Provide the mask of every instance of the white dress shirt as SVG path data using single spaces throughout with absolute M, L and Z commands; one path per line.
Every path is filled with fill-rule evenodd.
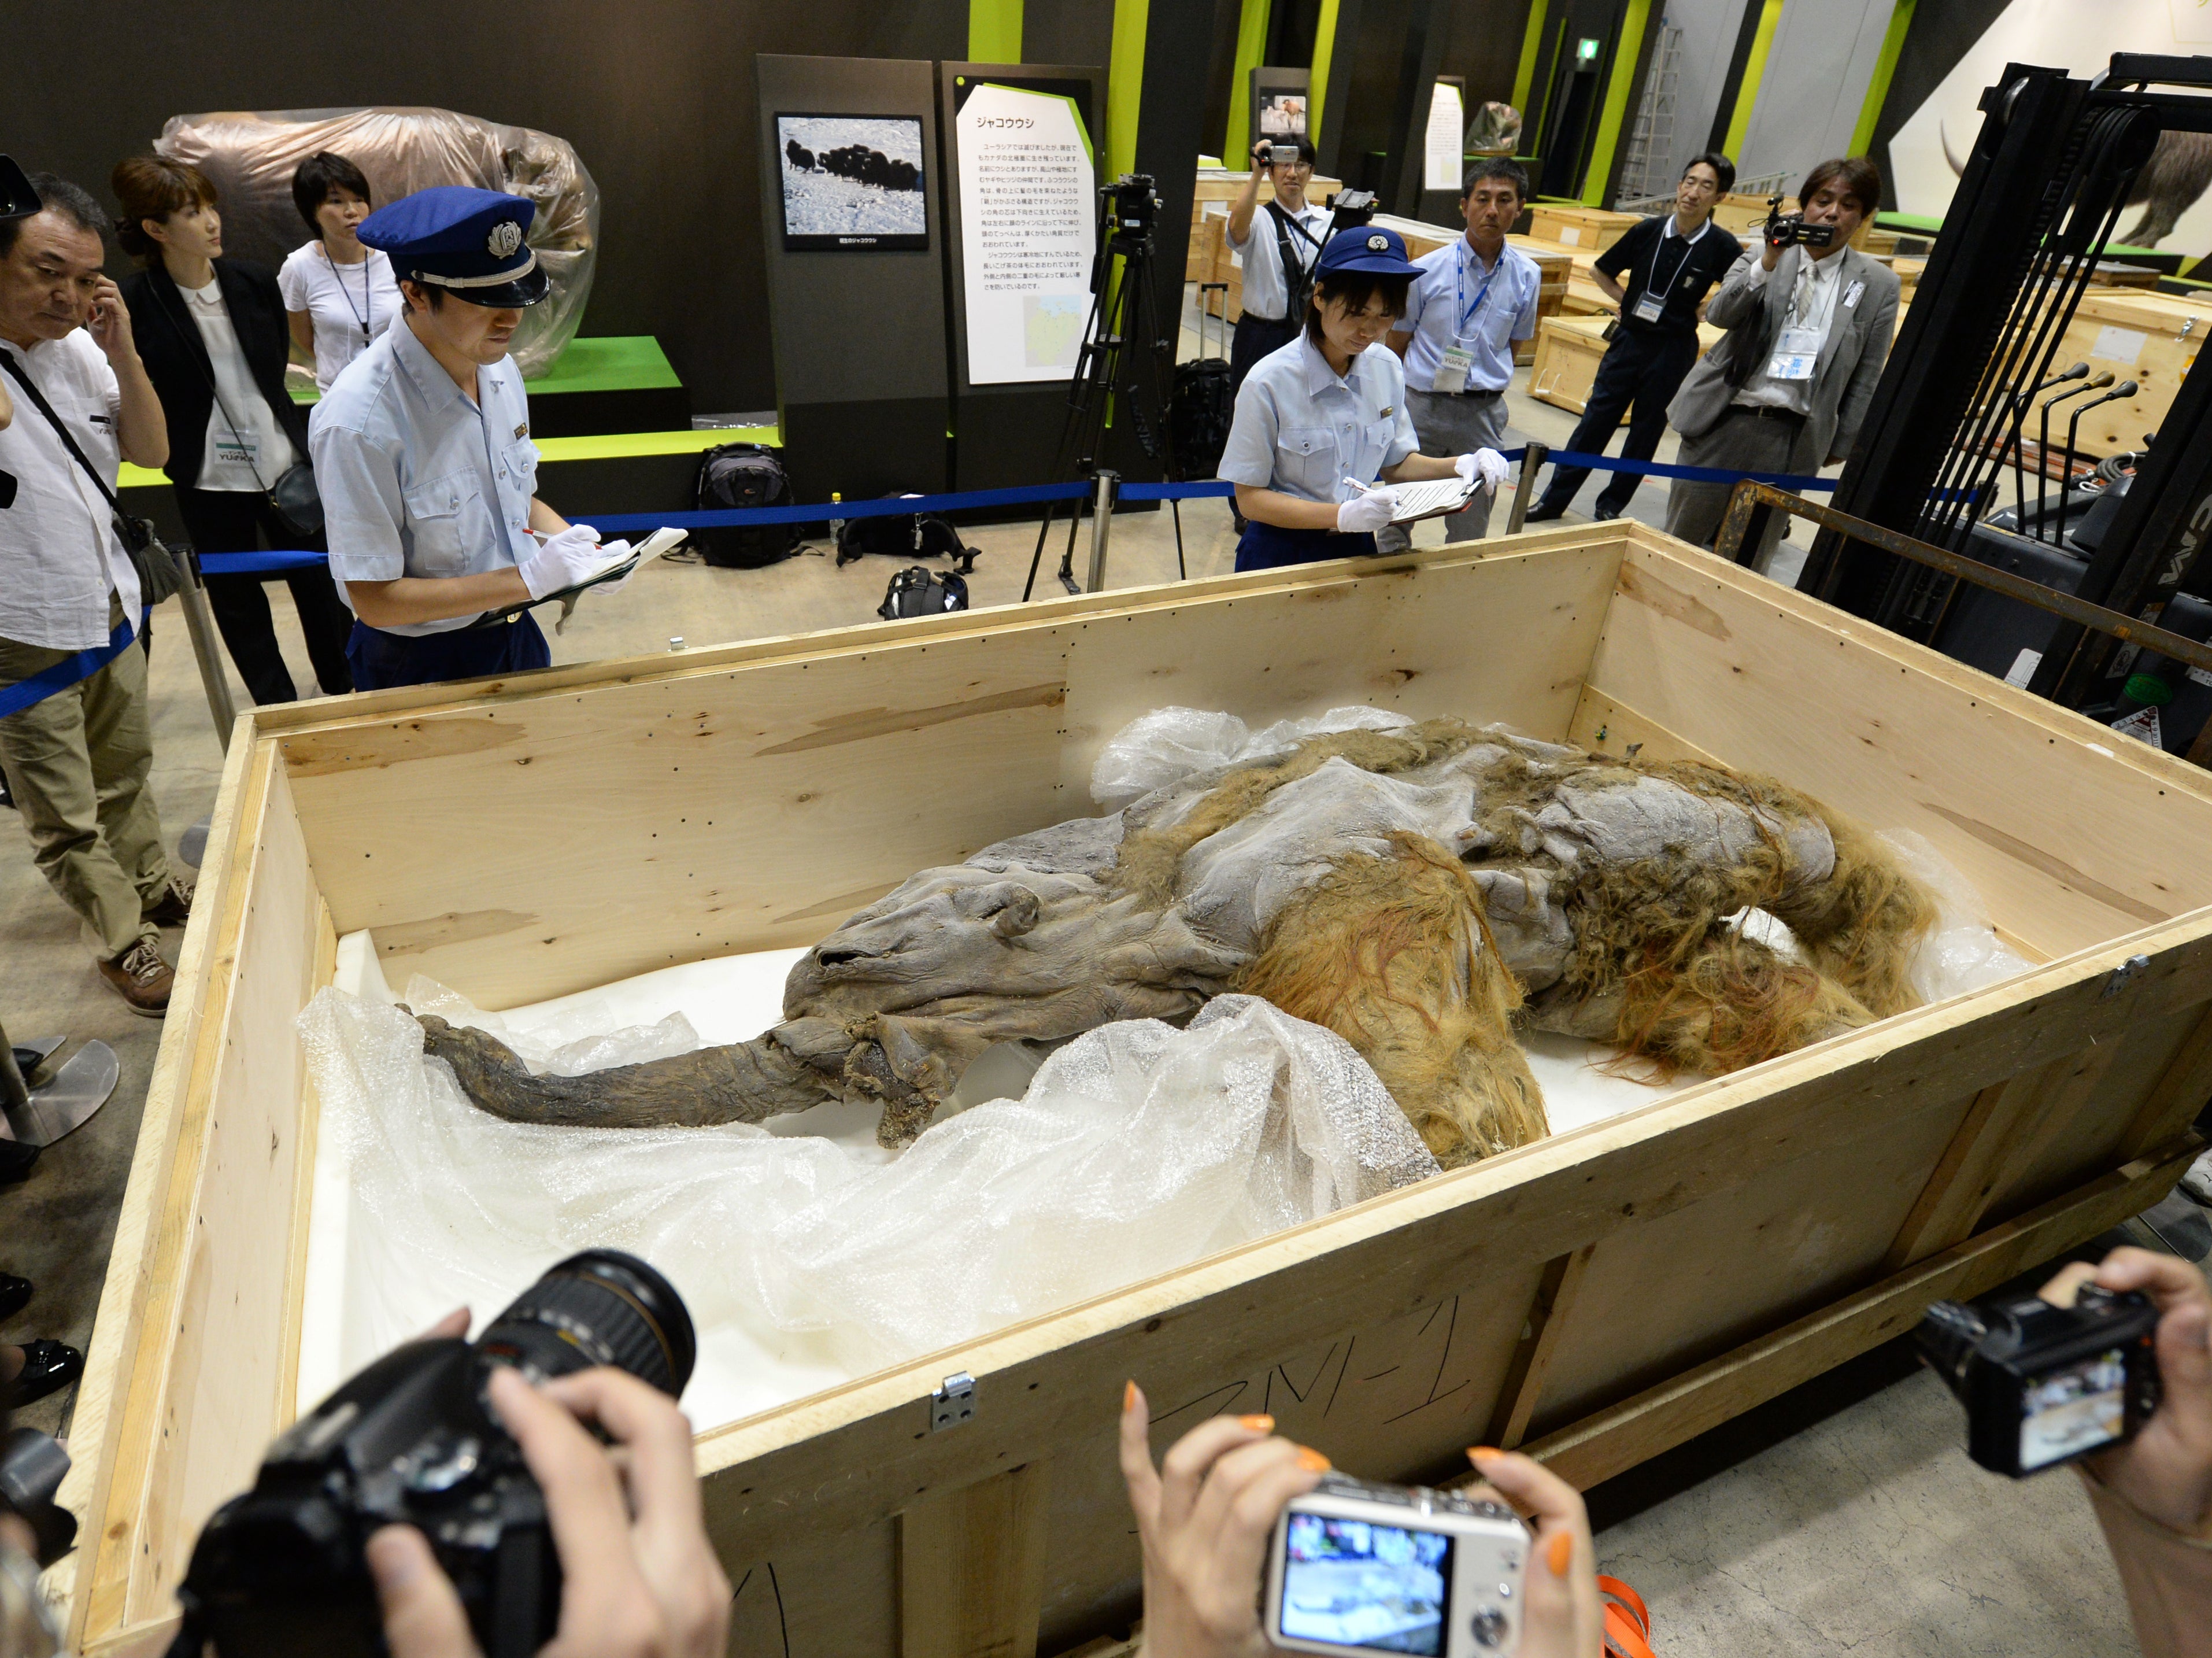
M 0 638 L 52 650 L 75 652 L 108 643 L 111 595 L 119 596 L 124 614 L 136 630 L 142 602 L 137 573 L 116 531 L 111 508 L 19 385 L 10 375 L 4 382 L 14 401 L 15 419 L 0 435 L 0 469 L 15 476 L 19 488 L 13 508 L 0 512 Z M 119 466 L 120 390 L 115 373 L 89 335 L 81 328 L 56 341 L 35 343 L 27 351 L 3 340 L 0 349 L 23 367 L 112 489 Z
M 258 491 L 272 486 L 298 460 L 290 441 L 254 379 L 222 297 L 219 281 L 213 277 L 198 290 L 177 289 L 198 332 L 211 366 L 216 394 L 210 413 L 202 463 L 192 487 L 211 491 Z
M 1356 493 L 1346 479 L 1365 485 L 1416 450 L 1419 444 L 1406 406 L 1404 367 L 1387 346 L 1377 342 L 1352 361 L 1340 379 L 1303 331 L 1298 338 L 1261 359 L 1249 373 L 1237 394 L 1235 416 L 1218 475 L 1224 480 L 1271 489 L 1316 503 L 1340 503 Z
M 1467 391 L 1501 391 L 1510 385 L 1514 369 L 1513 344 L 1534 335 L 1542 277 L 1535 262 L 1509 244 L 1502 247 L 1497 261 L 1486 265 L 1463 235 L 1413 261 L 1422 272 L 1410 283 L 1406 315 L 1394 324 L 1392 332 L 1412 334 L 1405 362 L 1406 383 L 1417 390 L 1431 391 L 1446 347 L 1455 344 L 1469 352 L 1472 360 L 1464 386 Z
M 1231 232 L 1228 245 L 1240 258 L 1242 273 L 1241 312 L 1265 320 L 1284 320 L 1287 296 L 1274 216 L 1267 204 L 1255 207 L 1248 238 L 1240 243 Z M 1285 231 L 1293 255 L 1304 271 L 1310 271 L 1327 239 L 1332 213 L 1327 209 L 1310 203 L 1289 216 L 1297 228 Z
M 387 253 L 369 248 L 365 261 L 353 265 L 333 265 L 319 238 L 297 247 L 284 261 L 278 273 L 279 290 L 289 313 L 306 312 L 312 323 L 317 386 L 326 393 L 342 370 L 392 323 L 404 308 Z
M 1784 329 L 1808 330 L 1816 337 L 1815 353 L 1823 346 L 1835 320 L 1844 259 L 1840 253 L 1816 261 L 1807 253 L 1800 254 L 1790 305 L 1783 321 Z M 1732 400 L 1737 406 L 1771 406 L 1803 414 L 1810 413 L 1812 380 L 1778 380 L 1769 376 L 1764 362 L 1758 365 Z M 1771 273 L 1756 262 L 1747 285 L 1762 292 Z
M 527 399 L 520 370 L 511 356 L 477 371 L 477 399 L 471 403 L 404 320 L 386 331 L 343 370 L 310 416 L 310 448 L 325 511 L 331 573 L 350 607 L 347 581 L 383 582 L 406 576 L 440 578 L 490 572 L 514 565 L 535 546 L 527 528 L 538 452 L 529 438 Z M 386 626 L 392 634 L 422 636 L 466 627 L 473 616 Z

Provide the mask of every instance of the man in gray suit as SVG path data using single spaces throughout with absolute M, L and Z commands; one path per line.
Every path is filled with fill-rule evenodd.
M 1881 177 L 1870 160 L 1856 157 L 1825 162 L 1811 170 L 1799 195 L 1804 224 L 1832 226 L 1833 239 L 1826 248 L 1764 237 L 1760 256 L 1741 259 L 1708 303 L 1705 320 L 1729 332 L 1692 369 L 1668 407 L 1668 420 L 1681 435 L 1680 464 L 1750 472 L 1806 474 L 1847 457 L 1881 375 L 1893 335 L 1900 283 L 1891 269 L 1846 245 L 1878 205 Z M 1732 485 L 1676 480 L 1671 486 L 1666 528 L 1680 538 L 1709 547 L 1716 538 Z M 1765 513 L 1768 522 L 1746 558 L 1771 552 L 1786 527 L 1784 514 Z

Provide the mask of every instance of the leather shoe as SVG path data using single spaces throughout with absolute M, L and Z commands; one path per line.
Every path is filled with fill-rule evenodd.
M 1548 521 L 1557 520 L 1563 516 L 1565 509 L 1564 506 L 1557 506 L 1540 502 L 1524 515 L 1524 522 Z
M 33 1298 L 35 1288 L 30 1281 L 13 1275 L 0 1272 L 0 1322 L 4 1322 L 21 1311 Z
M 1602 522 L 1612 521 L 1619 518 L 1620 515 L 1619 511 L 1601 507 L 1595 511 L 1593 516 L 1594 521 Z
M 152 940 L 143 939 L 114 960 L 97 963 L 100 972 L 119 993 L 134 1013 L 150 1017 L 165 1016 L 174 980 L 174 971 L 162 960 Z
M 80 1350 L 55 1340 L 41 1338 L 23 1344 L 24 1365 L 10 1388 L 13 1402 L 17 1407 L 48 1396 L 76 1381 L 82 1375 L 85 1358 Z
M 142 911 L 144 919 L 158 927 L 179 927 L 186 924 L 196 891 L 195 884 L 183 877 L 173 874 L 159 900 Z

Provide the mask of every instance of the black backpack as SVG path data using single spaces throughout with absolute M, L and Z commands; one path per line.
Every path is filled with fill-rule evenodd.
M 838 530 L 836 561 L 840 567 L 870 554 L 903 558 L 949 558 L 960 575 L 972 573 L 978 552 L 963 545 L 951 521 L 939 514 L 876 515 L 844 521 Z M 895 493 L 883 499 L 905 498 Z
M 1233 421 L 1235 399 L 1231 381 L 1231 367 L 1224 356 L 1204 356 L 1208 315 L 1204 299 L 1207 290 L 1220 289 L 1225 310 L 1226 283 L 1208 283 L 1200 287 L 1200 357 L 1175 368 L 1167 418 L 1176 477 L 1180 479 L 1210 479 L 1216 477 Z
M 968 585 L 959 575 L 948 572 L 940 575 L 916 564 L 895 574 L 887 587 L 885 596 L 877 613 L 883 619 L 892 620 L 945 613 L 969 609 Z
M 793 495 L 782 462 L 772 450 L 757 444 L 740 442 L 716 446 L 702 451 L 695 476 L 692 503 L 696 510 L 738 509 L 792 505 Z M 799 525 L 769 524 L 696 529 L 690 539 L 708 564 L 726 568 L 758 569 L 792 557 L 802 542 Z

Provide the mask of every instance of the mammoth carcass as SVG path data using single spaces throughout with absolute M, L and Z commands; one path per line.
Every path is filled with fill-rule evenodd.
M 838 1100 L 880 1103 L 879 1142 L 910 1143 L 972 1062 L 998 1042 L 1062 1040 L 1118 1019 L 1183 1019 L 1214 995 L 1244 991 L 1340 1033 L 1364 1056 L 1443 1165 L 1457 1166 L 1546 1135 L 1542 1097 L 1512 1034 L 1516 1024 L 1612 1043 L 1658 1070 L 1716 1074 L 1758 1062 L 1910 1007 L 1909 958 L 1936 918 L 1935 901 L 1873 838 L 1806 796 L 1768 780 L 1698 764 L 1637 764 L 1443 718 L 1419 724 L 1327 731 L 1251 759 L 1200 767 L 1103 816 L 1074 820 L 993 844 L 960 864 L 923 870 L 844 923 L 793 967 L 781 1023 L 754 1040 L 579 1076 L 535 1076 L 489 1034 L 424 1016 L 427 1053 L 449 1062 L 471 1101 L 511 1121 L 581 1126 L 662 1126 L 754 1121 Z M 1754 908 L 1786 924 L 1797 948 L 1780 953 L 1733 919 Z

